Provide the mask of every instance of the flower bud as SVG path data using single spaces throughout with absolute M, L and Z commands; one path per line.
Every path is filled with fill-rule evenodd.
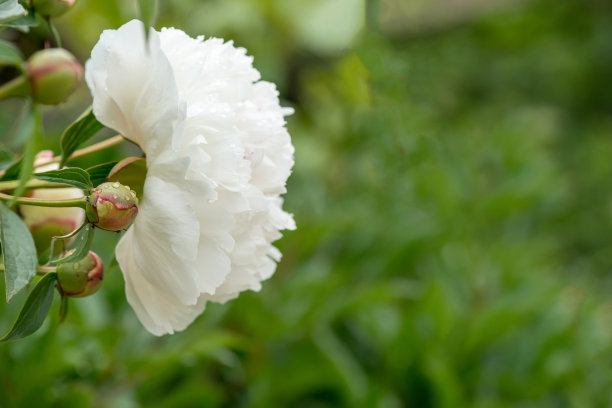
M 128 187 L 117 182 L 107 182 L 99 185 L 94 190 L 88 198 L 87 215 L 88 220 L 95 226 L 101 229 L 112 231 L 118 231 L 127 229 L 138 213 L 138 199 L 136 193 Z
M 43 16 L 48 17 L 57 17 L 63 14 L 73 7 L 77 0 L 33 0 L 32 4 L 37 12 Z
M 64 295 L 72 297 L 82 297 L 90 295 L 96 292 L 101 286 L 103 279 L 103 264 L 99 256 L 90 250 L 88 255 L 79 261 L 71 263 L 62 263 L 57 266 L 57 276 L 59 287 Z
M 70 96 L 80 83 L 83 77 L 83 68 L 73 55 L 64 49 L 58 48 L 40 50 L 30 57 L 25 66 L 25 70 L 30 84 L 31 95 L 36 102 L 43 104 L 55 105 L 64 101 Z
M 80 208 L 74 207 L 54 208 L 24 205 L 20 205 L 19 210 L 21 217 L 30 230 L 33 237 L 38 253 L 41 254 L 49 248 L 53 236 L 58 236 L 67 235 L 81 225 L 85 217 L 85 212 Z M 68 187 L 69 188 L 47 188 L 31 190 L 27 197 L 50 200 L 57 200 L 78 198 L 83 197 L 83 193 L 80 189 Z M 48 160 L 54 156 L 52 151 L 46 150 L 37 154 L 35 161 L 35 165 Z M 56 242 L 54 255 L 61 253 L 72 240 L 59 240 Z M 54 170 L 58 168 L 58 164 L 52 164 L 40 167 L 36 171 L 43 171 Z

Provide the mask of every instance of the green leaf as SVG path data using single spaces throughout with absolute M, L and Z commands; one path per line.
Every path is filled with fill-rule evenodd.
M 32 237 L 28 228 L 18 216 L 12 211 L 7 208 L 4 204 L 0 204 L 0 241 L 2 244 L 4 259 L 6 290 L 6 297 L 7 303 L 17 293 L 30 282 L 35 275 L 38 266 L 36 248 Z
M 0 40 L 0 65 L 6 65 L 19 66 L 23 61 L 23 56 L 20 50 L 11 43 L 7 41 Z
M 119 266 L 119 264 L 117 260 L 116 255 L 114 255 L 111 261 L 104 271 L 105 274 L 107 274 L 115 268 Z
M 59 313 L 59 322 L 62 323 L 65 319 L 67 315 L 68 311 L 68 307 L 69 297 L 62 294 L 61 297 L 61 301 Z
M 135 157 L 128 157 L 119 162 L 108 176 L 107 181 L 112 182 L 118 182 L 129 187 L 136 192 L 139 199 L 141 199 L 143 194 L 144 184 L 147 172 L 146 159 Z
M 14 157 L 12 153 L 6 150 L 0 150 L 0 171 L 3 170 L 7 169 L 12 163 L 14 159 Z
M 53 299 L 55 282 L 57 278 L 55 272 L 44 275 L 29 295 L 15 323 L 7 335 L 0 339 L 0 342 L 15 340 L 26 337 L 33 333 L 39 329 L 48 313 Z
M 90 167 L 91 168 L 86 169 L 90 176 L 91 181 L 93 186 L 96 186 L 106 181 L 107 178 L 112 168 L 119 162 L 113 160 L 113 162 L 105 163 Z
M 16 18 L 5 21 L 0 22 L 0 27 L 4 26 L 13 28 L 24 32 L 28 32 L 30 27 L 38 26 L 40 23 L 36 16 L 34 9 L 30 8 L 31 9 L 26 9 L 26 13 Z
M 6 140 L 6 144 L 7 148 L 20 152 L 32 133 L 31 129 L 29 127 L 27 119 L 30 115 L 31 105 L 30 101 L 25 100 L 21 109 L 20 109 L 18 114 L 15 118 L 15 122 L 11 127 L 11 129 L 8 133 Z
M 74 244 L 74 251 L 67 256 L 58 260 L 52 262 L 56 264 L 74 262 L 83 259 L 88 253 L 90 249 L 93 242 L 94 234 L 94 230 L 91 224 L 86 224 L 81 230 L 75 239 Z
M 4 23 L 9 21 L 14 20 L 22 16 L 24 16 L 29 12 L 16 0 L 0 0 L 0 23 Z
M 100 130 L 104 127 L 95 117 L 91 107 L 90 107 L 74 122 L 66 129 L 61 138 L 61 150 L 62 152 L 60 164 L 60 168 L 64 166 L 72 154 L 80 145 L 88 140 Z
M 157 16 L 158 6 L 158 0 L 138 0 L 140 9 L 141 19 L 144 22 L 145 36 L 148 40 L 149 28 L 153 26 L 155 22 Z
M 88 172 L 78 167 L 70 167 L 67 168 L 38 173 L 33 174 L 33 177 L 40 180 L 58 183 L 68 184 L 87 191 L 93 186 Z
M 65 235 L 61 236 L 52 236 L 49 249 L 43 254 L 39 254 L 39 260 L 44 258 L 48 259 L 48 263 L 53 262 L 53 256 L 56 252 L 55 247 L 57 241 L 60 240 L 62 241 L 73 237 L 80 233 L 83 228 L 88 225 L 85 221 L 83 224 L 71 232 Z
M 25 189 L 26 184 L 33 172 L 33 165 L 36 153 L 39 149 L 41 141 L 41 119 L 40 112 L 36 104 L 32 104 L 25 117 L 24 118 L 24 126 L 27 128 L 23 131 L 29 131 L 30 136 L 26 144 L 20 166 L 18 179 L 19 181 L 18 185 L 14 190 L 13 195 L 16 197 L 20 197 Z
M 19 176 L 19 174 L 21 167 L 22 162 L 22 158 L 19 158 L 19 159 L 11 164 L 5 171 L 4 176 L 0 177 L 0 181 L 7 181 L 16 180 Z
M 36 113 L 33 108 L 29 103 L 25 108 L 20 118 L 12 139 L 19 141 L 23 141 L 27 144 L 28 142 L 37 144 L 41 135 L 35 135 L 36 123 Z M 0 177 L 0 181 L 7 181 L 19 179 L 20 174 L 26 153 L 29 154 L 35 153 L 37 146 L 30 146 L 29 152 L 26 144 L 26 151 L 23 156 L 17 160 L 7 168 L 4 174 Z M 31 158 L 33 166 L 34 157 Z

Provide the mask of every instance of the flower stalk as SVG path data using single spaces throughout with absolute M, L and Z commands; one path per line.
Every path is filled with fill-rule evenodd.
M 42 265 L 37 267 L 37 272 L 36 270 L 37 275 L 45 275 L 49 273 L 56 272 L 57 267 L 56 266 Z M 4 264 L 0 264 L 0 273 L 4 273 L 5 269 L 5 265 Z
M 29 85 L 28 80 L 24 75 L 17 77 L 6 83 L 0 86 L 0 100 L 2 100 L 10 97 L 21 96 L 26 96 L 29 92 Z
M 17 204 L 22 205 L 26 205 L 46 207 L 77 207 L 85 209 L 87 205 L 87 198 L 83 197 L 75 199 L 55 200 L 49 200 L 39 199 L 24 197 L 18 197 L 2 193 L 0 193 L 0 200 L 7 201 Z
M 58 183 L 34 179 L 30 179 L 25 186 L 26 189 L 53 188 L 65 188 L 71 186 L 68 184 Z M 18 186 L 19 182 L 18 180 L 10 180 L 8 181 L 0 181 L 0 191 L 14 190 Z
M 77 150 L 69 157 L 72 159 L 82 157 L 92 153 L 112 147 L 119 144 L 127 139 L 120 135 L 117 135 L 110 138 L 82 149 Z M 60 156 L 56 156 L 47 160 L 41 161 L 35 165 L 36 168 L 48 165 L 49 164 L 58 163 L 62 160 Z M 0 171 L 0 177 L 5 174 L 5 171 Z
M 82 149 L 77 150 L 69 157 L 72 159 L 78 158 L 92 153 L 112 147 L 119 144 L 127 139 L 120 135 L 117 135 L 110 138 Z M 58 163 L 62 160 L 60 156 L 56 156 L 48 160 L 37 163 L 36 167 L 41 167 L 50 164 L 54 163 Z

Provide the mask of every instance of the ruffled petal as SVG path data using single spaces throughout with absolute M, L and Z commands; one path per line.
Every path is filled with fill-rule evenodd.
M 140 146 L 148 154 L 154 154 L 171 146 L 176 148 L 180 142 L 182 128 L 180 123 L 184 118 L 184 105 L 179 104 L 178 92 L 172 68 L 161 49 L 158 33 L 151 29 L 149 35 L 149 41 L 146 46 L 143 25 L 140 21 L 133 20 L 116 30 L 105 30 L 92 51 L 91 59 L 86 62 L 86 81 L 92 93 L 94 114 L 101 123 L 117 131 Z
M 294 150 L 290 137 L 285 127 L 285 121 L 284 117 L 292 113 L 292 109 L 280 108 L 276 86 L 268 82 L 262 81 L 253 85 L 248 99 L 240 107 L 239 121 L 237 125 L 240 130 L 244 132 L 243 143 L 247 157 L 249 157 L 251 166 L 251 184 L 257 187 L 267 195 L 278 195 L 286 192 L 285 184 L 291 172 L 294 162 L 293 156 Z

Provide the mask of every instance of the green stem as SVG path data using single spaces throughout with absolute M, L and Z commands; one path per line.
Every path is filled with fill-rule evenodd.
M 41 180 L 34 179 L 30 179 L 25 186 L 26 189 L 51 188 L 63 188 L 70 187 L 70 185 L 61 183 L 50 182 Z M 19 180 L 11 180 L 9 181 L 0 181 L 0 191 L 13 190 L 18 186 Z
M 29 94 L 30 90 L 29 83 L 25 75 L 21 75 L 15 78 L 8 82 L 0 86 L 0 100 L 16 96 L 25 96 Z
M 56 47 L 61 48 L 62 48 L 61 38 L 60 37 L 59 33 L 54 25 L 51 20 L 51 18 L 47 18 L 47 22 L 49 30 L 56 44 Z
M 112 147 L 119 144 L 124 141 L 129 141 L 129 140 L 120 135 L 117 135 L 105 140 L 82 149 L 76 150 L 70 157 L 70 159 L 74 159 L 105 149 Z M 50 164 L 54 163 L 58 163 L 62 160 L 60 156 L 57 156 L 50 159 L 36 164 L 35 166 L 36 168 L 44 166 Z M 0 171 L 0 177 L 5 174 L 5 171 Z
M 128 140 L 120 135 L 115 136 L 105 140 L 82 149 L 77 150 L 70 156 L 70 160 L 77 158 L 105 149 L 112 147 L 122 142 Z M 62 160 L 60 156 L 56 156 L 46 161 L 39 163 L 37 163 L 36 167 L 39 167 L 54 163 L 58 163 Z
M 57 267 L 53 266 L 48 266 L 44 265 L 42 266 L 38 266 L 37 268 L 37 272 L 35 272 L 39 275 L 44 275 L 56 271 Z M 2 273 L 6 270 L 4 264 L 0 264 L 0 273 Z
M 80 198 L 76 199 L 58 200 L 50 200 L 38 199 L 22 197 L 16 197 L 8 194 L 0 193 L 0 200 L 11 201 L 16 204 L 25 205 L 39 206 L 46 207 L 77 207 L 85 209 L 87 202 L 87 198 L 85 197 Z

